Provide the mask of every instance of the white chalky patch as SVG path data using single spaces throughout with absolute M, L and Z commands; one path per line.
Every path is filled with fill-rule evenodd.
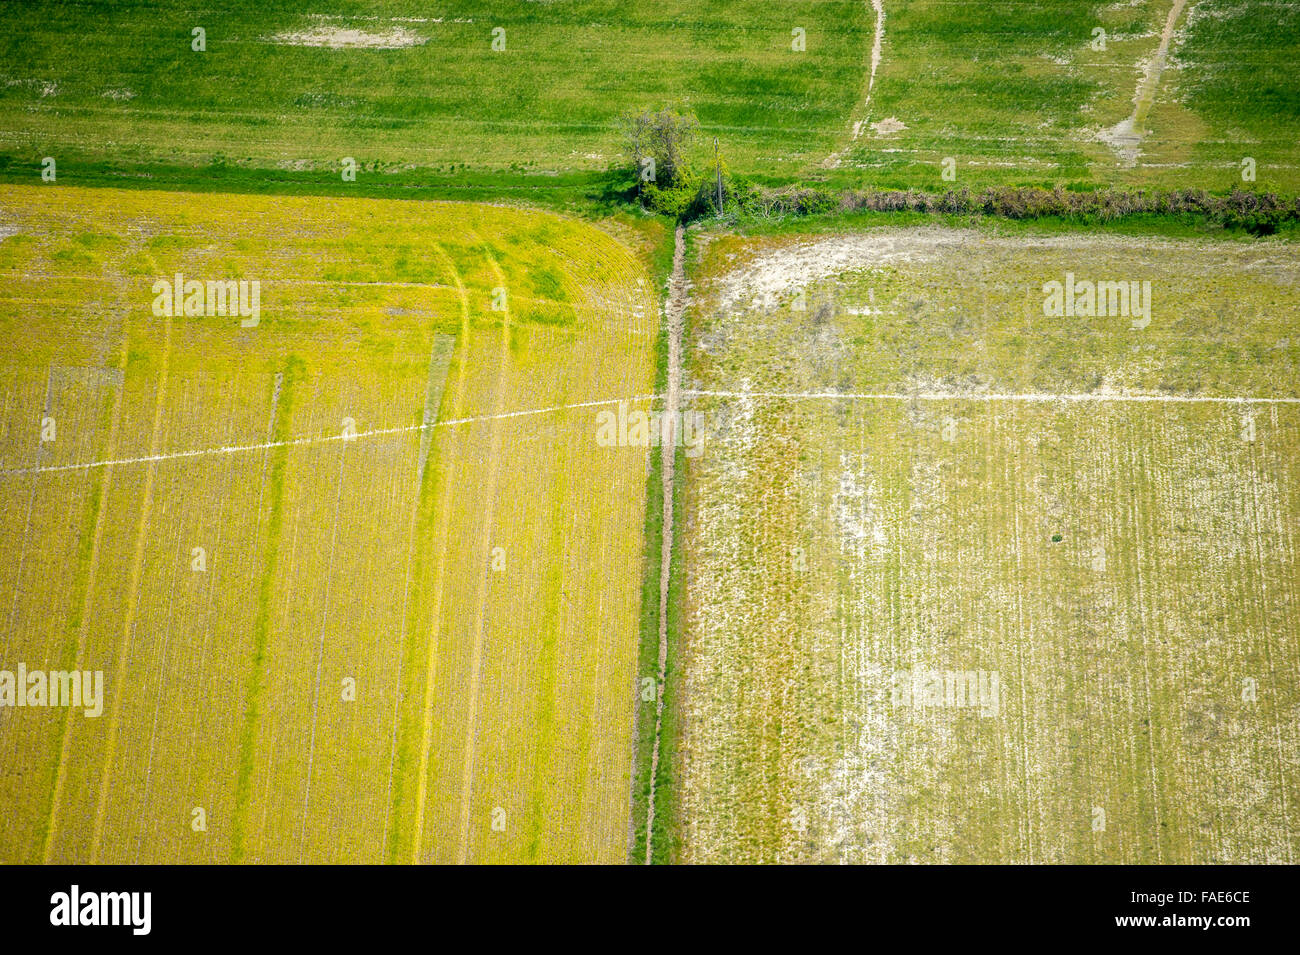
M 284 32 L 271 37 L 267 41 L 275 44 L 342 49 L 348 48 L 391 49 L 407 48 L 428 43 L 428 38 L 401 27 L 395 27 L 384 32 L 372 32 L 363 30 L 317 25 L 308 30 L 296 32 Z

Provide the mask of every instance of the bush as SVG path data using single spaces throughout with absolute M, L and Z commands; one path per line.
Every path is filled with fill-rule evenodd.
M 1087 191 L 1058 187 L 990 187 L 974 195 L 965 188 L 938 193 L 895 190 L 851 190 L 835 193 L 822 189 L 795 187 L 774 190 L 748 185 L 740 204 L 742 211 L 752 215 L 805 215 L 862 210 L 886 212 L 908 211 L 965 215 L 982 214 L 1018 219 L 1057 217 L 1088 221 L 1114 221 L 1130 215 L 1155 214 L 1201 217 L 1257 235 L 1273 235 L 1281 223 L 1300 220 L 1300 199 L 1283 200 L 1272 193 L 1255 193 L 1238 189 L 1225 196 L 1213 196 L 1201 190 L 1174 190 L 1162 193 L 1123 189 L 1102 189 Z
M 643 184 L 641 191 L 642 202 L 650 211 L 677 219 L 686 218 L 696 205 L 701 191 L 701 184 L 698 178 L 685 174 L 678 176 L 682 180 L 678 186 L 670 188 L 663 188 L 652 182 Z

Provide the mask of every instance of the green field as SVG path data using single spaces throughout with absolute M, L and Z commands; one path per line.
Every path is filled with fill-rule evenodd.
M 326 16 L 308 16 L 297 3 L 232 1 L 199 8 L 173 3 L 7 4 L 0 13 L 0 151 L 25 164 L 54 153 L 76 166 L 106 161 L 133 166 L 222 163 L 272 172 L 316 171 L 318 181 L 336 179 L 341 158 L 352 155 L 375 175 L 409 180 L 436 174 L 525 173 L 542 181 L 555 174 L 607 169 L 620 155 L 619 118 L 625 113 L 671 105 L 694 110 L 707 129 L 725 140 L 735 163 L 790 176 L 833 150 L 857 95 L 871 28 L 860 1 L 845 0 L 804 4 L 779 0 L 726 3 L 677 2 L 648 6 L 622 2 L 499 5 L 463 0 L 434 5 L 398 0 L 336 4 Z M 397 48 L 307 46 L 313 31 L 352 31 Z M 792 28 L 807 30 L 808 53 L 790 51 Z M 191 28 L 205 27 L 207 52 L 191 51 Z M 504 28 L 505 50 L 493 51 L 493 30 Z
M 1166 67 L 1155 83 L 1139 157 L 1128 163 L 1098 135 L 1132 113 L 1143 67 L 1152 60 L 1173 5 L 1172 0 L 1138 0 L 1132 3 L 1091 4 L 1057 0 L 1032 4 L 1010 2 L 960 3 L 926 0 L 891 5 L 887 0 L 882 60 L 864 134 L 845 157 L 844 164 L 864 171 L 869 182 L 901 187 L 944 188 L 943 159 L 955 160 L 955 185 L 974 188 L 996 184 L 1108 184 L 1226 189 L 1242 185 L 1241 160 L 1254 157 L 1258 186 L 1294 194 L 1300 186 L 1297 146 L 1300 120 L 1293 66 L 1300 37 L 1295 25 L 1300 8 L 1291 3 L 1239 3 L 1217 0 L 1190 4 L 1176 16 Z M 893 117 L 907 129 L 877 134 L 869 125 Z M 1105 31 L 1105 49 L 1093 48 L 1097 28 Z
M 939 189 L 1015 184 L 1229 188 L 1242 185 L 1241 162 L 1252 157 L 1258 187 L 1294 194 L 1300 186 L 1300 107 L 1290 69 L 1297 43 L 1295 4 L 1209 0 L 1178 9 L 1168 51 L 1141 115 L 1141 153 L 1127 162 L 1104 136 L 1134 111 L 1146 68 L 1153 62 L 1174 0 L 1102 3 L 916 0 L 881 3 L 880 57 L 871 78 L 877 14 L 869 1 L 638 4 L 588 1 L 499 7 L 468 0 L 435 6 L 391 0 L 338 4 L 327 13 L 303 13 L 297 4 L 229 1 L 198 8 L 172 3 L 9 3 L 0 12 L 0 165 L 8 179 L 34 177 L 42 157 L 53 156 L 68 180 L 105 184 L 122 177 L 188 187 L 386 192 L 433 188 L 439 195 L 600 202 L 631 180 L 608 172 L 623 164 L 621 120 L 627 113 L 669 106 L 697 115 L 702 128 L 695 160 L 705 165 L 715 136 L 731 172 L 766 182 Z M 343 184 L 340 164 L 348 156 L 360 165 L 358 182 Z M 193 28 L 205 30 L 203 52 L 191 50 Z M 1105 30 L 1105 48 L 1095 48 L 1094 30 Z

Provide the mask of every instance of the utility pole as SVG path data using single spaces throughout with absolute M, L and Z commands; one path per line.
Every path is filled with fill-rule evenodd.
M 715 165 L 717 180 L 717 210 L 719 217 L 722 213 L 723 205 L 723 193 L 719 154 L 718 149 L 718 140 L 715 136 Z

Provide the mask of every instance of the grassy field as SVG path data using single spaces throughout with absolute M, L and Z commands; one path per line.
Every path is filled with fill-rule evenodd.
M 568 407 L 650 391 L 654 380 L 655 296 L 638 253 L 654 235 L 607 231 L 542 213 L 478 206 L 4 187 L 0 192 L 0 394 L 0 539 L 5 668 L 104 670 L 106 703 L 99 718 L 66 709 L 0 709 L 0 858 L 6 862 L 621 861 L 627 852 L 646 450 L 597 446 L 594 407 Z M 259 280 L 261 317 L 253 328 L 236 317 L 154 315 L 152 283 L 180 272 L 187 278 Z
M 664 840 L 674 861 L 1290 863 L 1297 853 L 1300 633 L 1296 530 L 1300 525 L 1300 347 L 1295 338 L 1300 260 L 1288 245 L 1182 243 L 1119 237 L 1000 235 L 946 229 L 881 230 L 805 238 L 697 237 L 687 387 L 711 426 L 704 456 L 685 463 L 684 570 L 671 794 Z M 1081 280 L 1151 281 L 1150 316 L 1046 316 L 1044 286 L 1070 273 Z M 1291 397 L 1291 404 L 1180 399 Z M 951 674 L 972 674 L 980 691 L 964 695 Z
M 606 169 L 621 153 L 619 119 L 625 112 L 673 106 L 693 109 L 710 132 L 725 139 L 734 163 L 789 174 L 831 152 L 857 96 L 871 29 L 862 3 L 852 0 L 800 4 L 783 0 L 642 5 L 596 1 L 498 6 L 477 0 L 456 0 L 438 5 L 397 0 L 335 4 L 327 15 L 307 15 L 296 3 L 228 0 L 200 8 L 174 3 L 7 4 L 0 12 L 0 152 L 30 164 L 49 154 L 66 157 L 70 176 L 79 165 L 105 160 L 120 166 L 214 162 L 286 173 L 316 169 L 319 181 L 337 181 L 340 159 L 352 155 L 371 174 L 409 179 L 433 172 L 466 178 L 483 171 L 539 176 L 538 190 L 557 172 Z M 206 29 L 206 52 L 191 51 L 191 29 Z M 806 30 L 807 52 L 791 51 L 795 27 Z M 493 51 L 495 28 L 504 30 L 505 50 Z
M 920 186 L 1081 183 L 1225 189 L 1243 185 L 1241 160 L 1253 157 L 1257 186 L 1294 194 L 1300 186 L 1296 140 L 1300 137 L 1300 110 L 1292 69 L 1299 35 L 1292 25 L 1300 11 L 1295 3 L 1151 0 L 1108 4 L 1083 4 L 1062 0 L 1027 5 L 1013 2 L 955 3 L 933 0 L 893 4 L 886 0 L 882 57 L 863 133 L 846 155 L 837 179 L 851 179 L 867 169 L 871 180 L 893 186 Z M 1137 157 L 1126 157 L 1108 141 L 1107 132 L 1135 113 L 1145 81 L 1152 83 L 1137 126 L 1143 133 Z M 1151 71 L 1173 7 L 1177 6 L 1163 72 Z M 943 180 L 944 158 L 953 158 L 955 179 Z M 892 119 L 905 128 L 876 130 L 873 124 Z M 1102 49 L 1094 30 L 1105 30 Z
M 359 0 L 309 15 L 292 3 L 228 0 L 197 9 L 174 3 L 9 3 L 0 13 L 0 173 L 12 181 L 37 176 L 42 157 L 55 157 L 65 182 L 105 184 L 122 179 L 180 187 L 383 194 L 422 190 L 449 197 L 511 197 L 557 205 L 604 203 L 626 182 L 607 172 L 622 161 L 620 116 L 668 106 L 696 113 L 702 126 L 696 162 L 708 162 L 715 136 L 731 171 L 763 181 L 939 189 L 1010 184 L 1123 185 L 1300 191 L 1300 107 L 1290 67 L 1297 51 L 1296 3 L 1150 0 L 1111 3 L 915 0 L 711 3 L 681 2 L 649 8 L 626 3 L 524 4 L 506 11 L 475 0 L 455 0 L 439 7 L 396 0 Z M 1131 119 L 1136 137 L 1133 155 L 1116 138 Z M 360 164 L 356 183 L 340 178 L 344 156 Z M 193 28 L 205 29 L 203 52 L 191 50 Z M 1254 181 L 1241 178 L 1245 158 L 1255 161 Z

